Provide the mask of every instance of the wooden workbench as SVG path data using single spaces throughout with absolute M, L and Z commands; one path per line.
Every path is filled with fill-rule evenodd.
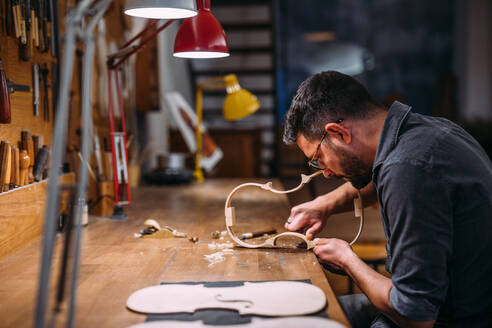
M 216 230 L 225 230 L 223 209 L 226 196 L 242 180 L 209 180 L 202 184 L 172 187 L 143 187 L 133 191 L 133 204 L 125 209 L 129 219 L 122 221 L 116 221 L 105 218 L 90 217 L 88 226 L 83 229 L 82 259 L 80 269 L 76 323 L 76 327 L 123 327 L 146 320 L 145 316 L 128 310 L 125 306 L 128 296 L 138 289 L 163 282 L 196 281 L 271 280 L 288 280 L 309 279 L 324 291 L 329 305 L 327 311 L 329 317 L 348 326 L 347 320 L 336 299 L 313 252 L 300 249 L 248 249 L 236 248 L 233 255 L 226 256 L 226 260 L 210 267 L 203 255 L 217 252 L 208 248 L 208 244 L 214 241 L 220 243 L 227 242 L 228 238 L 221 240 L 213 240 L 210 233 Z M 39 257 L 40 241 L 28 246 L 19 252 L 0 261 L 0 315 L 2 327 L 32 327 L 39 268 Z M 281 232 L 290 209 L 286 196 L 269 193 L 258 188 L 249 188 L 240 191 L 232 201 L 236 208 L 239 230 L 256 230 L 268 226 L 274 226 Z M 199 243 L 195 244 L 186 239 L 173 238 L 169 239 L 135 238 L 134 234 L 143 228 L 143 222 L 150 218 L 157 220 L 162 226 L 167 225 L 199 238 Z M 62 239 L 58 237 L 55 254 L 58 258 Z M 58 271 L 59 261 L 54 259 L 54 268 Z

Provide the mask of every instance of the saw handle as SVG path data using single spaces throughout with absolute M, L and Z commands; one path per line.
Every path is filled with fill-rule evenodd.
M 5 73 L 2 62 L 0 57 L 0 123 L 7 124 L 11 122 L 11 113 L 9 95 L 8 86 Z

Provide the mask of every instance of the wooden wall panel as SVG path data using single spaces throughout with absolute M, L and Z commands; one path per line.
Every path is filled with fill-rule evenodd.
M 0 233 L 0 259 L 12 254 L 32 242 L 38 239 L 42 232 L 44 220 L 45 201 L 47 193 L 48 179 L 43 181 L 25 186 L 5 193 L 0 194 Z M 60 205 L 60 209 L 59 214 L 65 212 L 68 207 L 69 193 L 63 190 Z M 66 174 L 61 177 L 60 185 L 67 185 L 74 184 L 74 174 Z

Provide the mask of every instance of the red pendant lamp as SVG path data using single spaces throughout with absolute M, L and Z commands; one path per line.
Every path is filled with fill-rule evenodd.
M 228 44 L 223 30 L 220 24 L 210 11 L 210 0 L 197 0 L 198 15 L 185 19 L 177 33 L 174 46 L 174 56 L 185 58 L 219 58 L 229 56 Z

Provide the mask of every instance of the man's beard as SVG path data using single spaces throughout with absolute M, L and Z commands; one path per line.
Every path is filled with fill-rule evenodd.
M 339 157 L 340 161 L 340 165 L 343 171 L 343 175 L 337 175 L 337 177 L 344 178 L 351 182 L 354 187 L 358 189 L 362 189 L 370 183 L 372 179 L 372 166 L 365 163 L 360 158 L 356 156 L 344 149 L 336 147 L 335 151 L 336 151 Z

